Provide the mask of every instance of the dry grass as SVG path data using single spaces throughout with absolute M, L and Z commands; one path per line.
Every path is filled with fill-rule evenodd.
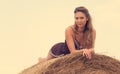
M 108 56 L 95 54 L 92 58 L 93 59 L 88 60 L 90 59 L 87 59 L 84 57 L 79 53 L 73 53 L 75 54 L 70 54 L 62 57 L 56 58 L 40 64 L 37 64 L 27 69 L 26 69 L 19 74 L 120 74 L 120 61 L 117 60 Z

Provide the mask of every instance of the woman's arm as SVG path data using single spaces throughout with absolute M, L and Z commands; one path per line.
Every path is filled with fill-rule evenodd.
M 96 31 L 97 30 L 93 29 L 93 43 L 91 48 L 89 49 L 92 54 L 94 54 L 94 49 L 96 36 Z
M 94 48 L 95 44 L 96 35 L 96 31 L 97 30 L 93 29 L 93 41 L 92 48 Z
M 65 33 L 65 39 L 68 47 L 71 53 L 75 51 L 76 50 L 75 47 L 74 43 L 73 36 L 74 35 L 72 30 L 71 27 L 67 27 L 69 28 L 66 28 Z
M 95 53 L 94 48 L 96 36 L 96 32 L 94 28 L 93 33 L 93 43 L 91 48 L 89 49 L 83 49 L 83 56 L 86 56 L 86 58 L 91 59 L 92 55 Z
M 74 33 L 70 25 L 67 29 L 66 27 L 65 34 L 65 39 L 68 47 L 71 53 L 78 52 L 82 52 L 82 50 L 76 50 L 74 43 L 74 42 L 73 38 L 74 40 L 73 36 L 74 38 Z

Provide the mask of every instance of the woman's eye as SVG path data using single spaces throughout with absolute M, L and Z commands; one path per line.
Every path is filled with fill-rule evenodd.
M 78 18 L 79 17 L 74 18 L 77 20 Z
M 80 19 L 84 19 L 84 17 L 80 17 Z

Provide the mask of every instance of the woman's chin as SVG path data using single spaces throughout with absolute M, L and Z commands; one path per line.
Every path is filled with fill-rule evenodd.
M 77 26 L 80 28 L 84 28 L 85 27 L 81 25 Z

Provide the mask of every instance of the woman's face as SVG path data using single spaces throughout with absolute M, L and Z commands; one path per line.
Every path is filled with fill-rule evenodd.
M 76 12 L 75 15 L 75 24 L 80 28 L 84 28 L 87 20 L 88 20 L 84 13 L 82 12 Z

